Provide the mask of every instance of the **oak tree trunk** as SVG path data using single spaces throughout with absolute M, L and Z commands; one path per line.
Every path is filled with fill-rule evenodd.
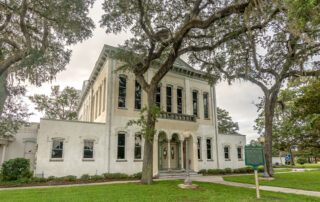
M 141 184 L 152 184 L 153 182 L 153 143 L 154 137 L 155 121 L 156 123 L 155 117 L 152 116 L 152 107 L 155 106 L 155 87 L 151 87 L 149 91 L 147 92 L 148 98 L 147 123 L 147 129 L 145 137 L 144 150 L 143 166 L 142 173 Z
M 5 102 L 8 95 L 7 84 L 7 71 L 5 71 L 0 77 L 0 116 L 2 115 L 4 107 Z

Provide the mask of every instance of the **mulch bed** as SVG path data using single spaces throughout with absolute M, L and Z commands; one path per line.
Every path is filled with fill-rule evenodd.
M 110 179 L 92 180 L 85 180 L 67 181 L 58 181 L 40 182 L 35 182 L 25 183 L 13 182 L 6 184 L 0 184 L 0 188 L 4 188 L 19 187 L 23 187 L 42 186 L 46 186 L 65 185 L 80 184 L 99 183 L 104 182 L 121 181 L 125 181 L 140 180 L 137 178 L 125 178 L 121 179 Z

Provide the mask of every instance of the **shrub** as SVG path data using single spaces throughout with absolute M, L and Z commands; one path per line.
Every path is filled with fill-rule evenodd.
M 133 178 L 141 179 L 142 177 L 142 172 L 139 172 L 132 175 Z
M 247 167 L 245 167 L 247 173 L 253 173 L 254 171 L 253 167 L 249 166 Z
M 224 169 L 217 169 L 219 173 L 220 174 L 225 175 L 226 174 L 226 170 Z
M 31 179 L 33 180 L 31 181 L 36 182 L 45 182 L 48 180 L 46 178 L 42 178 L 41 176 L 41 178 L 37 177 L 35 177 Z
M 264 172 L 264 167 L 258 167 L 258 172 Z
M 47 181 L 53 181 L 57 178 L 54 176 L 49 176 L 47 179 Z
M 232 169 L 230 168 L 225 168 L 225 173 L 228 174 L 232 173 Z
M 207 173 L 212 175 L 216 175 L 220 174 L 219 169 L 208 169 Z
M 22 177 L 24 178 L 20 178 L 19 181 L 21 183 L 30 183 L 31 181 L 31 179 L 29 178 Z
M 20 178 L 26 178 L 30 179 L 32 177 L 33 173 L 34 172 L 30 171 L 30 164 L 29 159 L 19 158 L 15 158 L 17 159 L 12 159 L 3 163 L 2 165 L 1 174 L 0 172 L 1 178 L 5 181 L 9 181 L 16 180 Z
M 234 168 L 233 173 L 241 173 L 241 170 L 239 169 L 235 169 Z
M 87 174 L 85 174 L 81 176 L 80 179 L 83 180 L 89 180 L 90 178 L 91 177 Z
M 207 172 L 207 170 L 205 169 L 201 169 L 198 173 L 202 174 L 206 174 Z
M 128 178 L 130 177 L 126 174 L 120 173 L 104 173 L 103 175 L 105 179 L 119 179 Z
M 68 176 L 63 177 L 63 180 L 68 181 L 76 181 L 77 179 L 77 177 L 72 175 L 68 175 Z
M 103 179 L 103 177 L 99 175 L 92 175 L 94 176 L 90 176 L 90 180 L 93 180 L 94 181 Z
M 302 165 L 306 163 L 306 159 L 304 158 L 298 158 L 297 160 L 297 164 L 298 163 Z

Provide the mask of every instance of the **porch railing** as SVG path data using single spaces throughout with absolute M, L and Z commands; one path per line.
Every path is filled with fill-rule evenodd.
M 192 115 L 182 114 L 167 112 L 163 112 L 158 115 L 158 118 L 163 119 L 168 119 L 184 121 L 196 122 L 196 116 Z

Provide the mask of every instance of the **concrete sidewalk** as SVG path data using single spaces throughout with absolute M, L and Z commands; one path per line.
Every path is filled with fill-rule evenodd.
M 204 176 L 200 177 L 195 177 L 191 180 L 205 182 L 209 182 L 213 183 L 222 184 L 230 186 L 236 186 L 240 187 L 256 189 L 255 185 L 251 184 L 240 183 L 234 182 L 224 181 L 223 177 L 221 176 Z M 314 191 L 301 190 L 297 189 L 287 188 L 280 187 L 266 186 L 259 186 L 260 190 L 270 191 L 286 193 L 295 194 L 300 194 L 304 195 L 320 197 L 320 192 Z

